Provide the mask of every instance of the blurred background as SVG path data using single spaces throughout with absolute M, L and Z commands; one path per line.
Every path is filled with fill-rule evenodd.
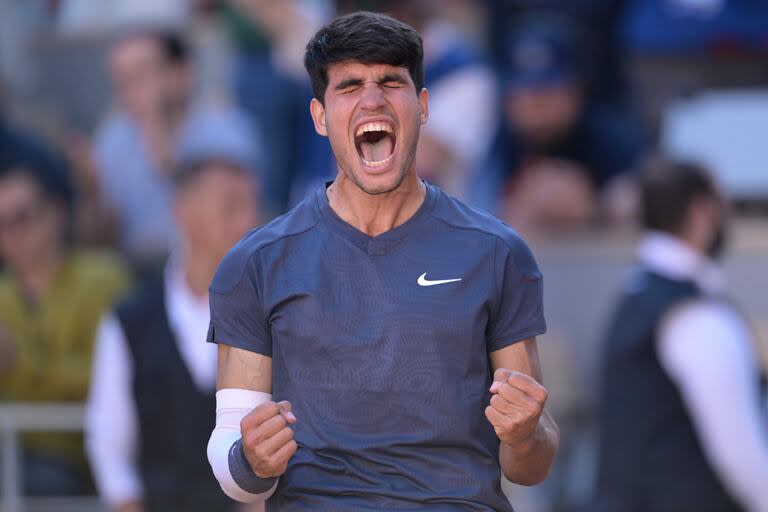
M 563 432 L 559 457 L 550 479 L 536 488 L 505 487 L 518 511 L 582 511 L 594 495 L 597 468 L 599 363 L 604 334 L 640 238 L 638 176 L 646 162 L 661 155 L 698 161 L 714 175 L 731 208 L 728 248 L 723 261 L 729 291 L 752 321 L 761 366 L 768 357 L 768 2 L 751 0 L 0 0 L 0 427 L 2 435 L 2 510 L 143 510 L 133 484 L 117 483 L 109 493 L 105 466 L 92 442 L 86 458 L 82 430 L 127 394 L 89 398 L 89 385 L 111 356 L 99 355 L 113 306 L 159 274 L 169 283 L 180 268 L 190 296 L 205 308 L 207 283 L 219 257 L 247 228 L 284 213 L 312 188 L 336 174 L 328 142 L 314 133 L 307 106 L 312 95 L 302 62 L 304 46 L 315 30 L 335 15 L 361 9 L 385 12 L 415 26 L 424 37 L 426 85 L 430 92 L 430 121 L 422 130 L 416 161 L 421 176 L 471 204 L 494 213 L 525 235 L 545 275 L 545 304 L 549 330 L 539 343 L 550 407 Z M 201 389 L 211 389 L 210 370 L 192 372 Z M 210 355 L 183 356 L 211 369 Z

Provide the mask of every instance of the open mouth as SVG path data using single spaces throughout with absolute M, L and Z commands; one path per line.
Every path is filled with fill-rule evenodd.
M 393 158 L 396 141 L 396 137 L 393 127 L 387 122 L 370 122 L 362 125 L 358 128 L 355 134 L 355 144 L 358 154 L 365 165 L 369 167 L 380 167 L 386 164 Z

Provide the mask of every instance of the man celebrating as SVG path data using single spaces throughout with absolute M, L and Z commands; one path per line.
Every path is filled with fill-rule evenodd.
M 420 128 L 428 119 L 428 92 L 423 87 L 422 40 L 411 27 L 381 14 L 357 13 L 336 19 L 319 31 L 307 45 L 305 64 L 315 91 L 310 108 L 317 132 L 329 138 L 338 166 L 338 176 L 286 215 L 248 234 L 222 261 L 210 289 L 211 319 L 208 340 L 219 344 L 217 423 L 208 445 L 208 458 L 226 494 L 245 503 L 266 500 L 269 510 L 512 510 L 500 489 L 500 471 L 513 482 L 532 485 L 545 479 L 557 448 L 559 431 L 545 407 L 547 393 L 542 384 L 535 336 L 544 332 L 541 273 L 525 243 L 500 221 L 466 206 L 419 180 L 413 164 Z

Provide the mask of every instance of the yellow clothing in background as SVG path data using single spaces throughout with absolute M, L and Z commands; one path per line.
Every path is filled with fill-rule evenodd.
M 15 364 L 4 374 L 0 374 L 0 400 L 23 401 L 84 401 L 87 395 L 95 334 L 101 317 L 127 287 L 129 273 L 116 257 L 106 252 L 89 252 L 73 251 L 67 257 L 46 294 L 34 305 L 26 301 L 18 282 L 6 272 L 0 276 L 0 324 L 9 333 L 16 352 Z M 43 433 L 23 435 L 24 448 L 47 454 L 64 456 L 73 461 L 84 460 L 81 436 Z

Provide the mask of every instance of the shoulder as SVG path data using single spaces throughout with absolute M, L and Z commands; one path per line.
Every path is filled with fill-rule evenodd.
M 86 294 L 88 303 L 101 307 L 110 304 L 129 289 L 131 282 L 131 274 L 127 267 L 116 254 L 103 250 L 78 250 L 71 255 L 67 264 L 68 268 L 66 281 L 68 287 L 73 291 Z
M 745 321 L 739 312 L 732 305 L 725 301 L 708 298 L 692 298 L 685 300 L 681 300 L 667 311 L 662 321 L 662 329 L 666 331 L 687 330 L 692 329 L 699 332 L 718 333 L 727 333 L 742 329 L 746 327 Z
M 109 251 L 103 250 L 78 250 L 71 256 L 71 264 L 74 271 L 80 279 L 84 279 L 99 282 L 118 280 L 126 280 L 129 274 L 127 267 L 117 255 Z
M 735 307 L 724 301 L 709 299 L 696 299 L 682 302 L 669 310 L 663 317 L 657 341 L 657 350 L 663 366 L 674 374 L 696 366 L 721 370 L 733 362 L 746 372 L 754 361 L 752 334 L 747 323 Z M 711 364 L 705 365 L 708 360 Z
M 440 196 L 433 212 L 433 216 L 448 225 L 456 229 L 476 233 L 476 236 L 485 237 L 496 245 L 497 255 L 501 258 L 510 258 L 525 273 L 538 274 L 539 271 L 535 263 L 533 255 L 526 241 L 512 228 L 496 217 L 480 209 L 467 205 L 461 201 L 438 190 Z
M 211 292 L 225 293 L 229 291 L 239 283 L 257 255 L 267 248 L 302 235 L 313 229 L 317 225 L 318 220 L 314 207 L 314 193 L 290 211 L 266 224 L 252 230 L 245 235 L 227 254 L 222 260 L 215 274 L 210 290 Z

